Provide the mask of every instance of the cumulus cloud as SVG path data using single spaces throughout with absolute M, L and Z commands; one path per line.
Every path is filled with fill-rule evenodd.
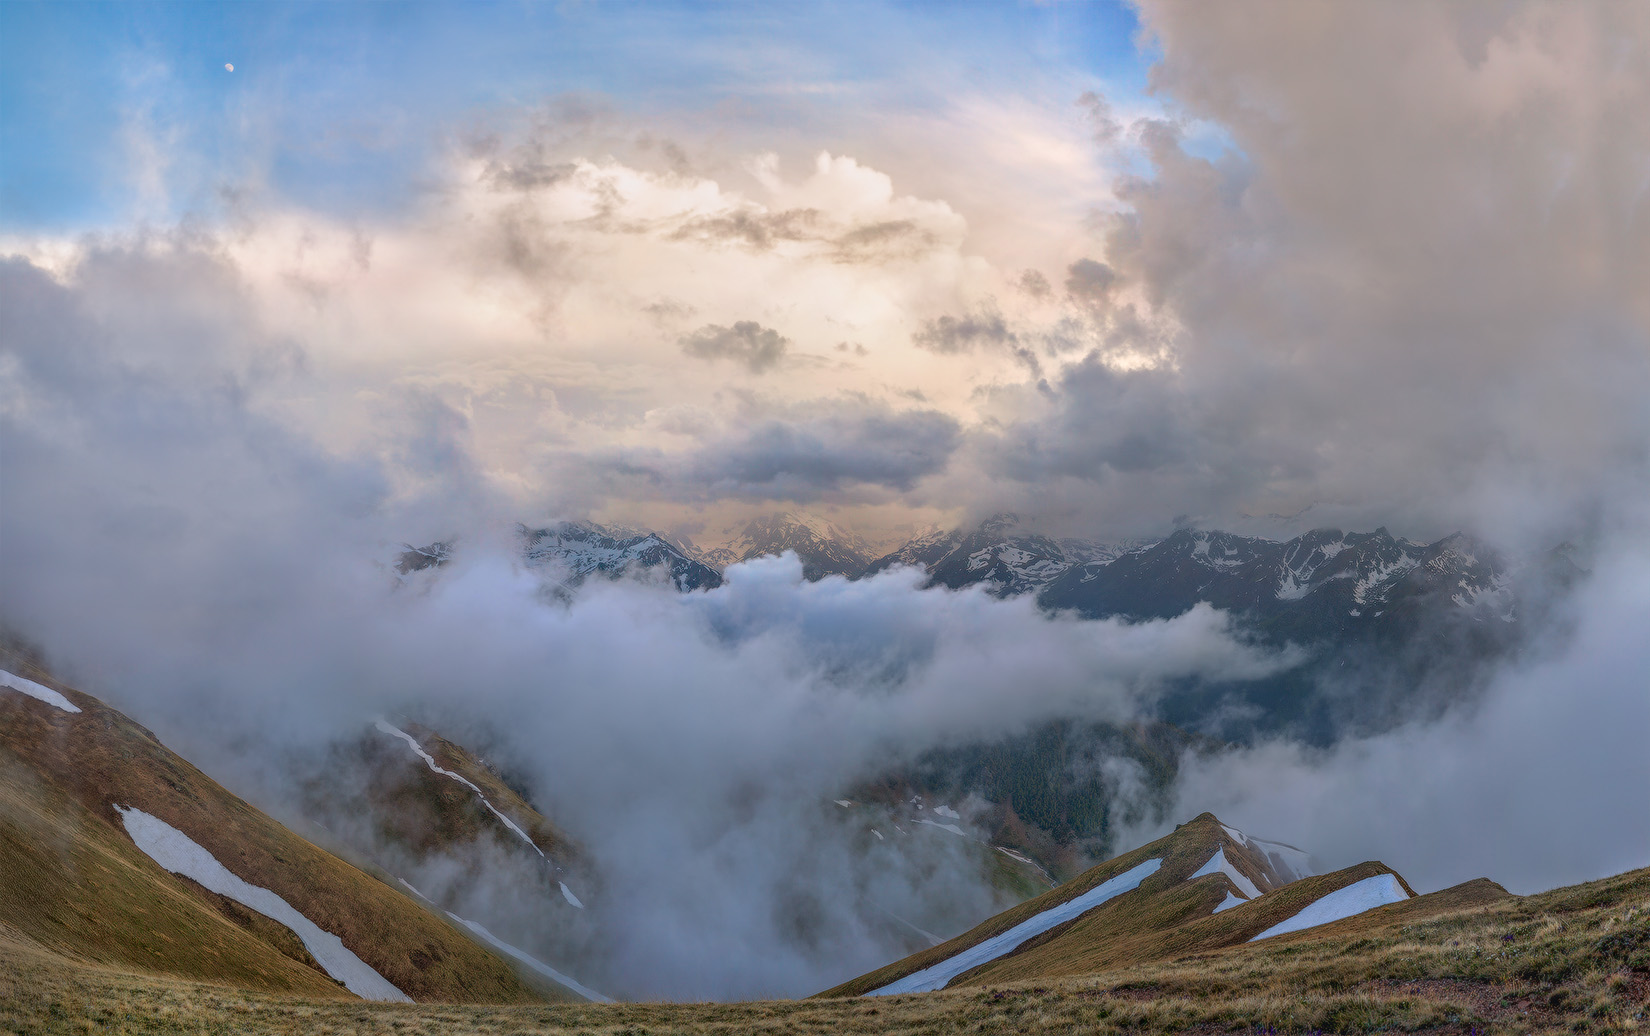
M 1637 287 L 1650 273 L 1650 236 L 1635 173 L 1650 156 L 1650 70 L 1642 59 L 1599 60 L 1619 40 L 1650 36 L 1644 11 L 1512 4 L 1487 13 L 1449 4 L 1402 10 L 1318 5 L 1309 19 L 1289 4 L 1204 16 L 1175 5 L 1143 3 L 1142 22 L 1164 50 L 1152 82 L 1182 106 L 1182 122 L 1140 121 L 1130 131 L 1151 167 L 1119 181 L 1120 212 L 1099 219 L 1104 248 L 1069 269 L 1068 295 L 1086 305 L 1104 296 L 1093 357 L 1052 377 L 1046 411 L 1016 411 L 1002 436 L 1020 462 L 1069 474 L 1059 489 L 1030 490 L 1022 508 L 1079 507 L 1120 525 L 1175 498 L 1218 523 L 1241 513 L 1293 513 L 1310 504 L 1348 524 L 1392 523 L 1429 532 L 1464 524 L 1552 539 L 1622 478 L 1642 479 L 1650 417 L 1630 401 L 1650 394 L 1650 311 Z M 1096 375 L 1095 363 L 1152 369 L 1130 391 L 1151 405 L 1117 405 L 1118 382 Z M 1224 149 L 1189 140 L 1190 122 L 1220 127 Z M 1120 479 L 1116 443 L 1161 443 L 1133 453 L 1132 472 Z
M 753 373 L 761 373 L 775 366 L 783 359 L 791 341 L 770 328 L 766 328 L 754 321 L 739 321 L 730 326 L 708 324 L 678 339 L 685 354 L 705 359 L 729 359 L 743 364 Z

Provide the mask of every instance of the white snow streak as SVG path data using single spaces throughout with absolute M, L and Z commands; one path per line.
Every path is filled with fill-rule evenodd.
M 1117 896 L 1133 890 L 1144 880 L 1160 868 L 1162 860 L 1155 859 L 1146 861 L 1068 901 L 1037 914 L 1007 931 L 977 943 L 933 965 L 865 994 L 870 996 L 938 990 L 962 973 L 1009 953 L 1027 940 L 1079 916 Z
M 1364 879 L 1322 897 L 1288 919 L 1254 936 L 1250 941 L 1256 941 L 1278 935 L 1314 927 L 1356 915 L 1378 907 L 1406 900 L 1409 896 L 1395 876 L 1388 873 Z
M 116 805 L 127 831 L 138 848 L 166 870 L 194 880 L 211 891 L 227 897 L 291 928 L 322 969 L 363 999 L 412 1003 L 411 999 L 343 945 L 340 938 L 321 929 L 274 892 L 245 882 L 219 863 L 211 853 L 176 828 L 140 810 Z
M 1189 876 L 1188 880 L 1214 874 L 1224 874 L 1248 900 L 1257 898 L 1262 894 L 1252 881 L 1244 875 L 1226 858 L 1222 846 L 1201 868 Z
M 542 857 L 546 856 L 527 833 L 488 800 L 479 787 L 458 773 L 439 766 L 431 755 L 425 751 L 416 738 L 380 718 L 374 725 L 381 731 L 404 740 L 432 771 L 456 780 L 472 790 L 487 809 Z
M 1252 842 L 1266 857 L 1278 874 L 1290 881 L 1313 875 L 1309 854 L 1295 847 L 1280 843 L 1267 842 L 1257 838 Z
M 0 669 L 0 685 L 6 686 L 69 713 L 79 713 L 83 711 L 59 692 L 35 682 Z
M 1211 912 L 1217 914 L 1223 911 L 1250 901 L 1241 898 L 1229 891 L 1228 891 L 1224 900 Z
M 568 887 L 564 882 L 558 882 L 560 890 L 565 899 L 573 906 L 579 909 L 584 909 L 582 902 L 579 899 Z
M 513 946 L 499 939 L 481 925 L 448 912 L 447 916 L 470 931 L 490 945 L 558 983 L 591 1001 L 602 1003 L 613 1003 L 612 998 L 591 989 Z

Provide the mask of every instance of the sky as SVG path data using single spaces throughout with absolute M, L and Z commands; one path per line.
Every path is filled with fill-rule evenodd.
M 808 811 L 891 760 L 1064 718 L 1130 721 L 1174 678 L 1286 668 L 1207 606 L 1158 624 L 1082 623 L 973 591 L 924 590 L 911 572 L 807 584 L 793 558 L 748 562 L 707 595 L 605 583 L 558 604 L 520 563 L 516 524 L 577 517 L 659 529 L 712 547 L 747 517 L 791 509 L 827 517 L 880 544 L 1011 509 L 1056 535 L 1151 537 L 1179 524 L 1280 533 L 1327 525 L 1431 539 L 1465 528 L 1518 558 L 1570 541 L 1592 567 L 1550 631 L 1446 714 L 1315 750 L 1282 740 L 1187 763 L 1167 814 L 1141 820 L 1139 838 L 1205 810 L 1343 865 L 1378 856 L 1427 890 L 1487 873 L 1523 893 L 1645 862 L 1646 628 L 1650 612 L 1650 9 L 1634 5 L 1187 3 L 1138 5 L 0 4 L 0 627 L 36 643 L 64 676 L 124 708 L 226 783 L 278 809 L 281 759 L 352 738 L 374 714 L 407 712 L 493 733 L 547 807 L 613 868 L 610 987 L 635 995 L 732 997 L 813 992 L 888 957 L 861 916 L 847 911 L 807 946 L 770 926 L 805 871 L 829 902 L 886 878 L 899 905 L 921 906 L 916 872 L 866 874 Z M 454 565 L 409 588 L 388 571 L 396 551 L 439 538 L 459 543 Z
M 1578 533 L 1624 466 L 1642 470 L 1645 303 L 1634 276 L 1645 271 L 1640 54 L 1613 42 L 1638 28 L 1631 10 L 1561 14 L 1536 6 L 1302 18 L 1189 24 L 1180 9 L 1115 3 L 941 6 L 135 4 L 7 4 L 0 102 L 0 239 L 76 293 L 110 263 L 135 263 L 159 278 L 203 262 L 237 294 L 244 349 L 288 358 L 247 385 L 245 404 L 332 453 L 374 465 L 408 515 L 396 537 L 428 541 L 454 532 L 449 501 L 461 493 L 519 521 L 589 517 L 720 545 L 746 517 L 784 510 L 818 513 L 891 548 L 916 531 L 1014 510 L 1054 533 L 1130 538 L 1188 523 L 1274 533 L 1386 524 L 1423 541 L 1463 528 L 1503 540 L 1559 542 Z

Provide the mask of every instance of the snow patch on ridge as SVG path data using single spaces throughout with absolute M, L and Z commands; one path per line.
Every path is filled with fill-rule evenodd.
M 79 713 L 83 711 L 59 692 L 35 682 L 0 669 L 0 686 L 5 686 L 69 713 Z
M 516 834 L 544 859 L 545 855 L 526 832 L 488 800 L 479 787 L 458 773 L 439 766 L 431 755 L 425 751 L 416 738 L 382 719 L 378 719 L 374 725 L 382 732 L 399 738 L 406 742 L 433 772 L 453 779 L 471 789 L 486 808 L 490 810 L 503 824 Z
M 935 964 L 864 994 L 870 996 L 939 990 L 963 973 L 1007 954 L 1028 940 L 1134 889 L 1161 867 L 1161 860 L 1152 858 L 1063 903 L 1037 914 L 1002 933 L 970 946 Z
M 1254 847 L 1264 854 L 1277 873 L 1288 881 L 1294 881 L 1314 874 L 1309 853 L 1287 844 L 1270 842 L 1256 838 L 1251 840 Z
M 140 810 L 116 804 L 114 808 L 121 814 L 124 826 L 138 848 L 167 871 L 190 878 L 211 891 L 227 897 L 290 928 L 324 971 L 363 999 L 412 1003 L 412 999 L 345 947 L 340 938 L 320 928 L 273 891 L 247 883 L 224 867 L 211 853 L 176 828 Z
M 1378 907 L 1404 901 L 1411 897 L 1393 874 L 1387 873 L 1366 878 L 1319 898 L 1291 917 L 1254 936 L 1250 942 L 1326 924 L 1362 913 Z
M 564 898 L 574 907 L 583 910 L 584 908 L 582 903 L 579 899 L 568 887 L 564 882 L 558 882 L 559 888 Z
M 1217 914 L 1233 907 L 1241 905 L 1249 901 L 1241 898 L 1228 890 L 1225 900 L 1211 912 Z
M 1200 868 L 1189 876 L 1188 880 L 1214 874 L 1221 874 L 1228 878 L 1247 899 L 1258 898 L 1262 893 L 1250 879 L 1244 875 L 1226 858 L 1223 846 Z
M 521 950 L 499 939 L 481 925 L 448 912 L 447 916 L 488 944 L 590 1001 L 601 1003 L 614 1003 L 613 999 L 589 988 Z

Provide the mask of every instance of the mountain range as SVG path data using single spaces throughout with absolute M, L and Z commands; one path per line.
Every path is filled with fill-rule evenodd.
M 1383 527 L 1368 534 L 1321 528 L 1284 542 L 1195 529 L 1181 529 L 1160 540 L 1057 539 L 1029 530 L 1017 515 L 998 514 L 970 528 L 926 532 L 877 557 L 864 540 L 825 520 L 788 512 L 751 520 L 724 546 L 705 549 L 652 532 L 574 521 L 521 529 L 523 558 L 532 566 L 555 570 L 571 588 L 594 574 L 614 578 L 655 573 L 682 591 L 715 588 L 728 564 L 795 552 L 809 581 L 837 575 L 855 580 L 900 566 L 922 567 L 928 586 L 957 589 L 977 585 L 1000 597 L 1032 594 L 1049 611 L 1071 610 L 1087 618 L 1121 617 L 1133 620 L 1173 617 L 1202 602 L 1251 618 L 1257 628 L 1275 639 L 1311 639 L 1387 629 L 1410 630 L 1421 611 L 1444 601 L 1476 619 L 1516 626 L 1519 616 L 1513 569 L 1491 546 L 1458 532 L 1426 545 L 1395 537 Z M 405 573 L 443 565 L 454 555 L 450 544 L 440 543 L 407 549 L 398 557 L 397 570 Z

